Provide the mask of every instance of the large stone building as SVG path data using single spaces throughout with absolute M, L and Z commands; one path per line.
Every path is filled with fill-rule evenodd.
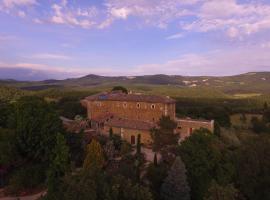
M 137 137 L 140 133 L 142 143 L 147 144 L 151 144 L 151 129 L 158 125 L 156 124 L 162 116 L 168 116 L 173 120 L 177 122 L 178 128 L 174 131 L 180 134 L 180 138 L 183 139 L 190 135 L 196 129 L 203 127 L 213 131 L 213 121 L 203 121 L 187 119 L 177 119 L 175 116 L 175 101 L 169 97 L 156 96 L 152 95 L 131 94 L 127 94 L 117 91 L 113 92 L 101 93 L 87 97 L 81 101 L 82 105 L 87 108 L 87 115 L 91 122 L 91 127 L 102 134 L 108 135 L 111 128 L 114 134 L 119 134 L 124 139 L 132 144 L 136 143 Z

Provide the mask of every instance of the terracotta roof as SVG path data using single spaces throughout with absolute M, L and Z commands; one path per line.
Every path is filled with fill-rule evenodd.
M 176 118 L 176 121 L 180 121 L 191 122 L 195 122 L 208 123 L 212 123 L 215 121 L 213 120 L 208 120 L 202 119 L 198 119 L 184 118 Z
M 118 93 L 114 93 L 110 92 L 112 93 L 101 93 L 86 97 L 86 100 L 92 101 L 96 101 L 96 100 L 100 101 L 104 101 L 108 100 L 113 101 L 124 101 L 141 102 L 160 103 L 175 103 L 175 100 L 174 100 L 169 97 L 160 96 L 152 95 L 133 94 Z
M 155 126 L 153 123 L 146 122 L 137 120 L 131 120 L 119 118 L 114 118 L 105 123 L 105 125 L 112 127 L 126 128 L 138 130 L 149 130 Z

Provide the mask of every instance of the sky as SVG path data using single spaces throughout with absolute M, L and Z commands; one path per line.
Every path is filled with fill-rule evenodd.
M 0 0 L 0 79 L 36 80 L 51 79 L 62 79 L 70 77 L 77 77 L 89 74 L 95 74 L 109 76 L 128 76 L 158 74 L 200 76 L 199 75 L 223 76 L 258 71 L 270 71 L 270 0 Z

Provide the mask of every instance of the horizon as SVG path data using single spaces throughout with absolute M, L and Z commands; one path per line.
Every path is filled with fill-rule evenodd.
M 51 0 L 46 2 L 39 0 L 0 0 L 0 79 L 11 79 L 23 81 L 37 81 L 51 79 L 60 80 L 85 76 L 89 74 L 96 74 L 102 76 L 134 76 L 163 74 L 168 75 L 191 76 L 229 76 L 255 72 L 270 72 L 270 2 L 263 0 L 162 0 L 155 1 L 143 0 L 136 1 L 132 0 L 72 1 L 68 0 Z
M 270 71 L 253 71 L 251 72 L 242 73 L 238 74 L 226 75 L 222 76 L 208 75 L 197 75 L 192 76 L 186 75 L 176 75 L 158 74 L 139 75 L 132 76 L 128 76 L 120 75 L 119 76 L 115 75 L 109 76 L 111 75 L 104 75 L 92 74 L 88 74 L 76 77 L 68 77 L 61 79 L 52 79 L 54 78 L 36 80 L 18 79 L 9 78 L 5 79 L 1 79 L 1 75 L 0 77 L 0 81 L 8 81 L 27 82 L 40 82 L 52 80 L 53 81 L 62 81 L 72 79 L 77 79 L 84 78 L 88 76 L 93 76 L 109 78 L 127 78 L 136 77 L 155 76 L 165 76 L 174 77 L 176 76 L 188 78 L 196 78 L 200 77 L 213 78 L 218 78 L 231 77 L 238 76 L 261 73 L 270 73 Z M 1 72 L 1 68 L 0 70 Z

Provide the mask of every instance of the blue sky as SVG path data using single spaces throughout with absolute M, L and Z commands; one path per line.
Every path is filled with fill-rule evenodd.
M 35 80 L 50 78 L 59 78 L 76 77 L 88 74 L 111 75 L 136 75 L 155 74 L 184 75 L 229 75 L 254 71 L 270 71 L 270 0 L 148 0 L 13 0 L 0 0 L 0 78 L 30 79 Z

